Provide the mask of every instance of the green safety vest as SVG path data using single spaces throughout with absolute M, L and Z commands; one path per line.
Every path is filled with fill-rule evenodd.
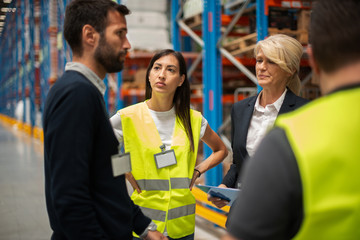
M 303 193 L 304 219 L 299 231 L 294 239 L 324 239 L 329 240 L 333 239 L 340 240 L 360 239 L 360 117 L 360 87 L 332 93 L 312 102 L 296 111 L 279 117 L 275 125 L 284 129 L 298 163 L 301 178 Z
M 132 173 L 142 191 L 139 195 L 138 191 L 134 191 L 131 197 L 135 204 L 139 205 L 145 215 L 152 219 L 158 226 L 157 230 L 162 232 L 166 229 L 169 236 L 173 238 L 180 238 L 194 233 L 195 225 L 195 199 L 189 188 L 190 183 L 193 175 L 198 149 L 202 117 L 200 113 L 190 109 L 190 114 L 194 143 L 194 152 L 190 151 L 190 143 L 182 125 L 178 119 L 176 119 L 171 147 L 175 152 L 177 163 L 178 164 L 158 169 L 153 155 L 161 152 L 160 146 L 162 145 L 159 133 L 147 107 L 145 101 L 120 110 L 121 121 L 124 139 L 125 152 L 130 152 L 132 168 Z

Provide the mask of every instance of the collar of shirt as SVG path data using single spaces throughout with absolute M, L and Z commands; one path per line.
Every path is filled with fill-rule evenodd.
M 264 109 L 259 103 L 259 95 L 256 101 L 253 114 L 248 131 L 247 137 L 246 148 L 249 155 L 252 157 L 257 147 L 267 132 L 273 125 L 276 119 L 282 104 L 284 100 L 287 90 L 286 88 L 282 95 L 272 104 L 266 105 Z
M 76 71 L 82 74 L 102 93 L 103 97 L 104 96 L 106 89 L 106 87 L 102 79 L 99 78 L 93 71 L 83 64 L 76 62 L 68 62 L 65 67 L 65 71 L 67 71 L 71 70 Z
M 264 109 L 264 107 L 261 106 L 259 102 L 260 100 L 260 94 L 263 94 L 261 93 L 259 94 L 256 100 L 256 102 L 254 106 L 254 111 L 255 111 L 259 112 L 264 113 L 266 107 L 267 108 L 275 108 L 275 109 L 277 113 L 279 112 L 285 97 L 287 90 L 287 88 L 285 88 L 284 92 L 282 94 L 274 103 L 266 105 Z

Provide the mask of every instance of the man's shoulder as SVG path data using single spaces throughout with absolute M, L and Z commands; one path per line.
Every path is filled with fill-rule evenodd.
M 85 76 L 80 73 L 76 71 L 66 71 L 55 83 L 50 90 L 49 94 L 52 92 L 63 95 L 66 94 L 74 94 L 78 96 L 89 95 L 97 94 L 96 88 Z
M 54 85 L 54 86 L 58 85 L 61 86 L 65 85 L 70 87 L 74 87 L 78 85 L 85 85 L 83 86 L 89 85 L 90 87 L 91 83 L 84 75 L 79 72 L 71 70 L 68 71 L 65 71 L 63 75 L 58 79 Z
M 66 71 L 54 84 L 51 88 L 47 96 L 45 104 L 45 109 L 47 109 L 61 106 L 70 106 L 75 107 L 76 105 L 83 106 L 89 106 L 93 107 L 101 102 L 102 96 L 100 92 L 96 88 L 86 77 L 79 73 L 74 71 Z

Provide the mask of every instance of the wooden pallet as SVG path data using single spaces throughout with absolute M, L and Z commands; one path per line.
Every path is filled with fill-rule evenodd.
M 268 30 L 269 36 L 277 34 L 284 34 L 293 37 L 298 40 L 301 44 L 308 44 L 308 31 L 304 29 L 298 30 L 282 29 L 272 28 L 268 28 Z
M 184 23 L 189 27 L 192 29 L 194 29 L 202 26 L 202 14 L 199 14 L 192 16 L 185 19 L 184 18 Z
M 251 33 L 253 34 L 249 34 L 243 37 L 237 38 L 236 40 L 223 44 L 223 47 L 230 52 L 233 56 L 245 53 L 251 51 L 255 48 L 257 40 L 257 33 Z

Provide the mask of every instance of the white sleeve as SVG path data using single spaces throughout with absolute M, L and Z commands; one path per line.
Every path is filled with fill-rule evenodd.
M 111 124 L 113 128 L 114 133 L 116 137 L 122 146 L 123 144 L 123 134 L 121 120 L 120 114 L 118 111 L 117 113 L 113 115 L 110 119 Z
M 201 128 L 200 133 L 200 139 L 204 136 L 206 128 L 208 124 L 208 121 L 202 116 Z

